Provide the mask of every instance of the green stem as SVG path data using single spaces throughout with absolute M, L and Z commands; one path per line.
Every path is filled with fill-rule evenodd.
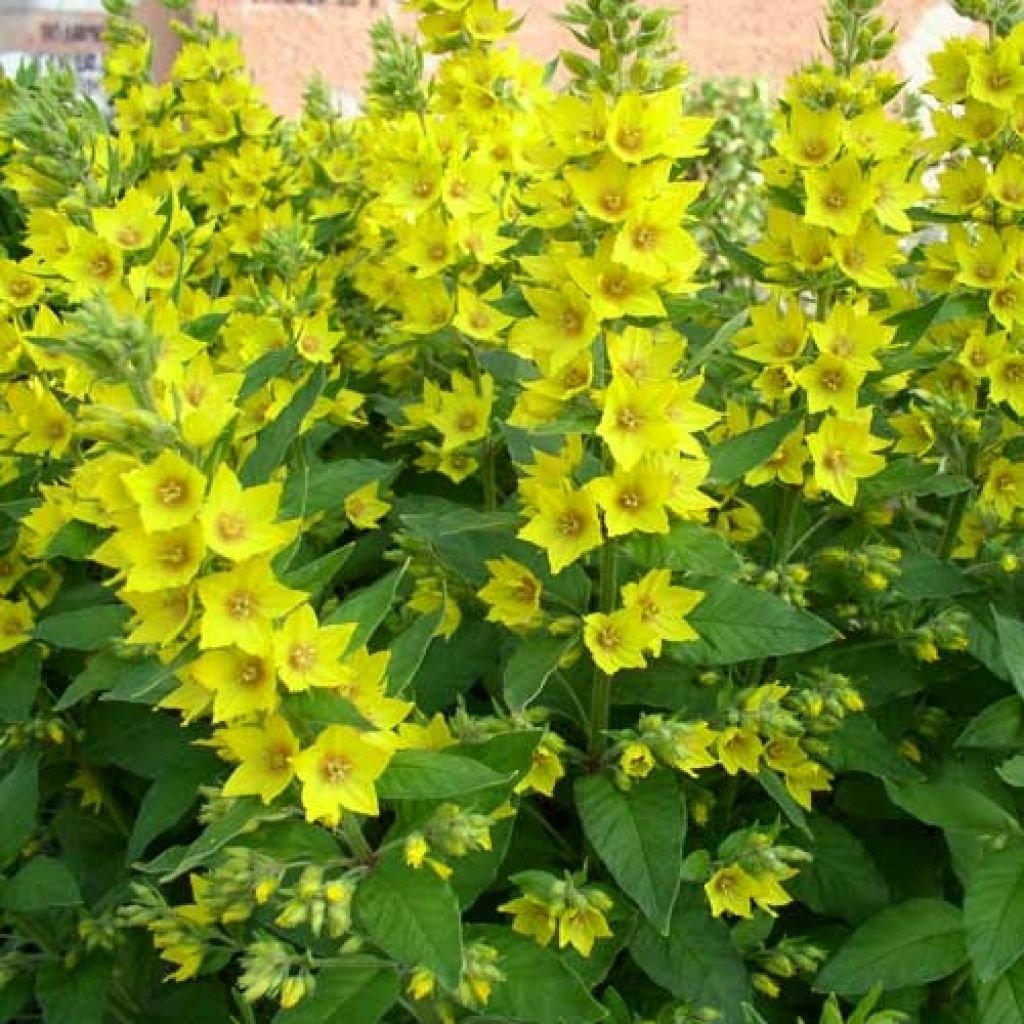
M 497 494 L 495 457 L 496 453 L 495 447 L 489 435 L 484 441 L 481 460 L 482 480 L 485 507 L 488 512 L 497 509 Z M 479 397 L 482 393 L 482 374 L 475 348 L 470 342 L 466 340 L 465 345 L 468 355 L 470 377 L 474 385 L 475 394 Z
M 368 863 L 372 857 L 373 851 L 363 833 L 361 825 L 354 816 L 345 814 L 340 822 L 339 831 L 355 857 L 361 862 Z
M 801 489 L 796 486 L 787 486 L 784 492 L 779 517 L 777 533 L 776 565 L 782 565 L 787 562 L 794 547 L 793 539 L 800 502 Z
M 611 677 L 595 666 L 592 682 L 590 719 L 589 726 L 589 751 L 595 762 L 603 755 L 606 745 L 606 732 L 609 726 L 611 702 Z M 606 615 L 614 610 L 617 587 L 617 547 L 614 539 L 608 538 L 602 547 L 599 566 L 599 610 Z
M 969 489 L 960 492 L 953 496 L 949 509 L 938 553 L 940 559 L 947 559 L 950 555 L 956 542 L 973 491 Z M 981 447 L 979 442 L 973 442 L 968 450 L 965 462 L 965 472 L 968 478 L 973 482 L 977 468 L 977 463 Z

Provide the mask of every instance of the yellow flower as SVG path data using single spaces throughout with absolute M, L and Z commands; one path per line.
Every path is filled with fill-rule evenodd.
M 54 458 L 60 458 L 67 450 L 73 435 L 73 419 L 54 394 L 46 386 L 39 376 L 31 378 L 26 384 L 11 384 L 6 387 L 4 397 L 12 415 L 16 434 L 21 435 L 12 448 L 16 453 L 40 455 L 45 454 Z
M 654 463 L 641 462 L 629 470 L 617 468 L 611 476 L 598 477 L 587 484 L 587 489 L 594 495 L 602 512 L 607 533 L 611 537 L 637 532 L 663 534 L 668 532 L 669 524 L 666 508 L 670 482 Z
M 456 372 L 451 375 L 451 391 L 440 393 L 439 409 L 427 416 L 426 422 L 442 435 L 441 452 L 449 452 L 486 437 L 489 431 L 494 391 L 494 380 L 489 374 L 481 374 L 479 391 L 472 380 Z
M 870 434 L 871 410 L 863 409 L 848 417 L 827 416 L 820 424 L 817 431 L 807 436 L 806 442 L 814 463 L 814 481 L 821 489 L 832 494 L 843 504 L 852 505 L 856 499 L 858 480 L 875 475 L 885 467 L 885 458 L 875 453 L 890 443 Z
M 831 242 L 831 251 L 841 270 L 856 283 L 862 287 L 879 289 L 894 288 L 897 282 L 889 267 L 902 260 L 897 236 L 886 233 L 874 220 L 866 219 L 857 228 L 847 235 L 833 238 Z
M 749 918 L 753 916 L 752 900 L 756 887 L 755 879 L 736 864 L 718 869 L 704 885 L 704 889 L 709 901 L 713 917 L 719 917 L 726 912 L 740 917 Z
M 632 741 L 624 747 L 619 757 L 619 769 L 629 778 L 646 778 L 656 766 L 656 761 L 650 747 L 640 741 Z
M 870 207 L 872 191 L 869 179 L 864 176 L 855 157 L 849 154 L 830 166 L 808 172 L 805 177 L 807 193 L 806 223 L 828 228 L 840 235 L 850 235 L 856 231 L 862 216 Z
M 716 740 L 716 749 L 719 762 L 729 775 L 736 775 L 740 770 L 752 775 L 757 775 L 759 768 L 759 760 L 764 746 L 755 732 L 735 726 L 730 726 L 720 732 Z
M 269 648 L 252 652 L 233 647 L 204 652 L 188 669 L 195 681 L 213 694 L 213 721 L 228 721 L 255 713 L 272 711 L 277 706 L 278 698 L 273 660 Z
M 18 309 L 28 309 L 37 305 L 44 290 L 44 282 L 32 272 L 29 267 L 11 260 L 0 259 L 0 306 L 5 305 Z
M 202 532 L 207 545 L 216 553 L 237 562 L 272 553 L 286 546 L 294 538 L 300 522 L 276 523 L 282 487 L 277 482 L 244 489 L 229 466 L 221 463 L 214 475 L 208 496 L 201 512 Z
M 292 759 L 299 751 L 299 744 L 286 719 L 275 713 L 266 717 L 260 726 L 234 726 L 214 732 L 214 740 L 234 759 L 240 762 L 222 788 L 222 796 L 229 797 L 256 795 L 266 804 L 271 803 L 288 785 L 294 776 Z
M 981 501 L 995 512 L 999 519 L 1004 522 L 1012 520 L 1016 509 L 1024 505 L 1024 463 L 1011 461 L 1003 456 L 995 460 L 989 468 L 981 493 Z
M 93 225 L 99 237 L 112 243 L 122 250 L 131 251 L 149 248 L 165 223 L 165 218 L 156 213 L 159 202 L 138 189 L 132 189 L 112 208 L 101 208 L 92 210 Z
M 611 154 L 606 154 L 591 171 L 569 166 L 564 172 L 576 198 L 591 217 L 610 223 L 620 223 L 636 210 L 641 202 L 657 191 L 659 185 L 667 181 L 668 164 L 651 164 L 641 168 L 630 166 Z
M 838 154 L 842 140 L 840 130 L 843 123 L 842 112 L 836 107 L 821 111 L 815 110 L 800 102 L 792 103 L 787 130 L 776 132 L 773 142 L 775 149 L 788 160 L 801 167 L 818 167 L 831 163 Z
M 671 383 L 637 383 L 629 376 L 620 376 L 613 379 L 605 392 L 603 414 L 596 431 L 608 446 L 617 464 L 626 470 L 630 470 L 646 455 L 677 450 L 680 445 L 682 431 L 670 417 L 670 404 L 676 395 Z
M 544 549 L 548 557 L 552 573 L 557 574 L 565 567 L 602 543 L 602 537 L 596 501 L 588 489 L 578 490 L 564 486 L 542 486 L 532 493 L 532 499 L 536 507 L 536 513 L 517 535 Z
M 552 796 L 557 782 L 566 774 L 560 755 L 564 748 L 564 741 L 555 733 L 547 732 L 541 739 L 531 755 L 531 765 L 527 773 L 513 788 L 516 793 L 535 791 L 547 796 Z
M 32 639 L 33 615 L 28 600 L 14 602 L 0 598 L 0 652 L 9 651 L 27 642 Z
M 570 259 L 566 267 L 572 279 L 590 299 L 593 314 L 601 321 L 629 316 L 646 317 L 666 317 L 666 311 L 658 292 L 649 278 L 614 260 L 610 254 L 614 241 L 609 235 L 592 257 Z
M 128 553 L 130 567 L 126 582 L 126 590 L 147 593 L 184 587 L 196 576 L 205 554 L 202 532 L 198 524 L 193 523 L 175 529 L 150 533 L 140 529 L 123 531 L 114 537 Z
M 124 642 L 131 644 L 169 644 L 183 631 L 191 618 L 193 599 L 192 589 L 188 587 L 161 589 L 155 592 L 134 592 L 126 589 L 119 592 L 118 597 L 133 609 L 137 618 L 132 631 Z
M 679 205 L 674 196 L 645 201 L 626 218 L 616 238 L 611 257 L 631 270 L 661 281 L 672 274 L 682 278 L 693 276 L 703 259 L 703 253 L 693 236 L 679 226 Z
M 639 610 L 642 622 L 654 633 L 649 647 L 655 657 L 660 656 L 663 642 L 680 642 L 699 639 L 698 635 L 686 621 L 685 616 L 699 604 L 704 596 L 701 592 L 671 585 L 671 569 L 653 569 L 638 581 L 626 584 L 622 589 L 622 598 L 625 609 L 635 607 Z
M 356 630 L 356 625 L 351 623 L 321 627 L 312 606 L 303 604 L 287 617 L 273 637 L 273 648 L 278 675 L 289 690 L 300 691 L 313 686 L 336 686 L 344 676 L 340 663 Z
M 584 642 L 596 665 L 607 675 L 612 675 L 623 669 L 646 667 L 644 652 L 651 644 L 654 634 L 653 629 L 644 622 L 640 608 L 635 606 L 608 613 L 592 613 L 584 617 Z
M 751 325 L 736 334 L 733 341 L 742 356 L 758 362 L 773 365 L 790 363 L 799 357 L 805 348 L 807 332 L 806 319 L 798 303 L 792 302 L 783 310 L 777 302 L 754 307 L 750 312 Z
M 207 481 L 202 473 L 174 451 L 165 450 L 149 465 L 124 474 L 123 479 L 124 486 L 136 503 L 143 527 L 148 531 L 166 530 L 187 525 L 195 519 L 202 504 Z
M 344 506 L 345 514 L 351 524 L 358 529 L 368 530 L 373 529 L 378 525 L 380 519 L 387 514 L 391 507 L 389 503 L 381 500 L 379 496 L 379 484 L 376 480 L 347 495 L 344 500 Z
M 1001 41 L 989 49 L 972 54 L 968 59 L 969 70 L 968 89 L 971 96 L 982 102 L 1001 109 L 1009 109 L 1024 92 L 1024 66 L 1021 61 L 1020 51 L 1011 39 Z
M 558 918 L 549 904 L 535 895 L 527 893 L 499 906 L 497 911 L 513 915 L 512 931 L 533 938 L 540 946 L 547 946 L 554 937 L 558 926 Z
M 322 821 L 330 827 L 336 827 L 344 810 L 375 817 L 379 812 L 375 783 L 387 767 L 394 751 L 393 737 L 381 732 L 363 732 L 350 726 L 330 725 L 320 733 L 313 745 L 293 758 L 294 771 L 302 783 L 302 801 L 308 819 Z
M 710 768 L 716 764 L 716 759 L 708 750 L 709 746 L 716 741 L 717 735 L 703 720 L 675 724 L 671 731 L 670 744 L 665 752 L 666 758 L 676 769 L 692 776 L 702 768 Z
M 865 371 L 845 359 L 824 353 L 814 362 L 797 373 L 794 377 L 806 393 L 808 411 L 812 413 L 833 409 L 845 416 L 852 416 L 856 410 L 860 386 L 865 376 Z
M 806 759 L 784 772 L 784 779 L 786 787 L 790 794 L 797 803 L 806 810 L 812 810 L 812 796 L 814 792 L 829 790 L 832 776 L 826 769 L 816 762 Z
M 204 577 L 196 586 L 203 609 L 200 630 L 200 647 L 207 648 L 235 645 L 251 653 L 258 653 L 270 643 L 273 620 L 283 617 L 305 599 L 304 593 L 286 587 L 277 580 L 267 560 L 259 558 L 240 563 L 229 570 Z
M 509 349 L 525 358 L 546 362 L 552 373 L 556 372 L 591 346 L 599 325 L 586 295 L 574 284 L 566 282 L 557 290 L 523 287 L 523 296 L 537 316 L 517 320 L 509 334 Z
M 824 323 L 811 323 L 810 330 L 818 351 L 823 355 L 829 355 L 845 361 L 852 366 L 865 371 L 882 369 L 875 355 L 876 351 L 889 345 L 895 336 L 895 328 L 886 326 L 880 319 L 870 314 L 867 299 L 853 303 L 838 303 L 833 307 Z
M 1009 354 L 995 360 L 990 367 L 989 375 L 990 395 L 995 402 L 1006 402 L 1017 415 L 1024 415 L 1024 354 Z
M 560 948 L 571 944 L 583 957 L 590 957 L 596 939 L 613 937 L 604 912 L 612 907 L 612 901 L 602 893 L 592 891 L 585 896 L 581 893 L 576 894 L 572 904 L 560 913 L 558 923 L 558 943 Z
M 540 600 L 543 587 L 537 578 L 528 568 L 508 557 L 488 560 L 484 563 L 490 575 L 489 581 L 478 591 L 477 596 L 489 605 L 487 620 L 502 623 L 513 628 L 535 626 L 540 619 Z

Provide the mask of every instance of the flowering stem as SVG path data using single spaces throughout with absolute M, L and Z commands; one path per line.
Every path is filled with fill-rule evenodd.
M 495 446 L 490 436 L 484 440 L 481 459 L 482 481 L 485 507 L 488 512 L 497 509 L 497 494 L 495 460 Z M 474 344 L 464 338 L 467 352 L 470 376 L 477 396 L 481 396 L 483 392 L 481 368 Z
M 938 553 L 941 560 L 949 557 L 956 542 L 972 493 L 971 489 L 967 489 L 956 494 L 952 499 L 946 519 L 946 523 Z M 968 478 L 973 482 L 976 472 L 978 458 L 980 451 L 980 446 L 979 442 L 973 442 L 967 450 L 965 472 Z
M 789 486 L 784 490 L 779 516 L 779 522 L 776 534 L 777 539 L 776 563 L 783 566 L 788 560 L 794 547 L 793 541 L 800 502 L 800 488 L 796 486 Z
M 589 751 L 595 762 L 603 754 L 606 744 L 605 733 L 609 725 L 611 700 L 611 677 L 595 666 L 592 683 L 589 731 Z M 608 537 L 601 550 L 599 569 L 599 610 L 606 614 L 614 610 L 617 587 L 617 549 L 615 540 Z

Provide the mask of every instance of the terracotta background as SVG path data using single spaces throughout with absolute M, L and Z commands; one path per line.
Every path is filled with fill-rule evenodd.
M 411 28 L 412 20 L 393 0 L 199 0 L 202 12 L 216 15 L 224 27 L 240 34 L 253 74 L 274 107 L 283 113 L 294 113 L 301 99 L 303 87 L 315 70 L 321 72 L 348 106 L 357 104 L 360 84 L 370 63 L 369 30 L 377 18 L 390 14 L 402 26 Z M 776 83 L 820 50 L 818 35 L 824 0 L 640 0 L 646 4 L 674 10 L 679 47 L 695 76 L 738 75 L 760 77 Z M 909 78 L 923 78 L 924 57 L 945 34 L 962 29 L 945 0 L 883 0 L 884 12 L 898 23 L 902 48 L 893 63 Z M 507 0 L 510 7 L 527 17 L 519 36 L 519 45 L 529 53 L 548 59 L 571 41 L 550 16 L 562 8 L 563 0 Z M 141 0 L 140 9 L 158 36 L 158 67 L 167 67 L 175 40 L 166 28 L 166 16 L 156 0 Z
M 354 104 L 369 61 L 368 30 L 374 21 L 388 13 L 405 26 L 412 23 L 395 0 L 323 0 L 313 3 L 291 0 L 200 0 L 201 11 L 216 15 L 224 26 L 241 34 L 252 71 L 273 105 L 282 112 L 293 112 L 300 101 L 304 85 L 314 70 L 319 70 L 343 98 Z M 819 50 L 818 32 L 823 6 L 822 0 L 648 0 L 648 4 L 675 10 L 675 24 L 681 52 L 696 76 L 736 74 L 762 77 L 776 82 Z M 570 43 L 568 35 L 550 17 L 562 7 L 562 0 L 509 0 L 509 6 L 528 17 L 519 37 L 522 49 L 546 59 Z M 914 51 L 922 51 L 922 35 L 945 34 L 951 16 L 946 4 L 934 0 L 884 0 L 885 14 L 899 22 L 901 39 Z

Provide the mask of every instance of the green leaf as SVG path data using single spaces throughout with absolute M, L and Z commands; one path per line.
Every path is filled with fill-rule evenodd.
M 347 561 L 354 548 L 354 544 L 350 544 L 337 548 L 318 558 L 312 560 L 297 568 L 288 570 L 280 575 L 281 582 L 290 588 L 303 591 L 315 597 L 328 586 Z
M 1024 843 L 1014 842 L 1001 849 L 986 852 L 969 878 L 964 899 L 964 921 L 968 951 L 978 978 L 983 982 L 993 981 L 1024 955 Z
M 387 954 L 408 967 L 423 966 L 434 973 L 442 985 L 453 991 L 458 987 L 462 966 L 462 944 L 460 911 L 457 898 L 449 886 L 428 869 L 414 870 L 406 866 L 398 855 L 384 854 L 359 884 L 354 901 L 355 915 L 367 937 Z
M 0 880 L 0 907 L 14 913 L 36 913 L 60 907 L 74 906 L 82 903 L 82 897 L 75 879 L 66 865 L 59 860 L 45 856 L 38 856 L 27 862 L 10 880 Z
M 1021 832 L 1011 808 L 1013 802 L 1001 800 L 1001 794 L 991 780 L 961 765 L 951 764 L 946 766 L 936 778 L 921 782 L 896 783 L 887 780 L 885 784 L 890 799 L 906 812 L 921 821 L 948 831 L 1003 835 Z
M 76 520 L 71 520 L 63 525 L 52 538 L 46 550 L 46 558 L 64 557 L 77 561 L 84 561 L 105 538 L 107 532 L 93 525 Z
M 0 669 L 0 721 L 7 723 L 23 722 L 30 718 L 38 689 L 41 681 L 41 651 L 36 644 L 24 646 L 13 656 L 7 658 Z
M 699 524 L 683 520 L 675 523 L 667 535 L 635 534 L 626 541 L 623 548 L 627 556 L 644 568 L 664 568 L 706 576 L 727 576 L 735 573 L 743 565 L 740 556 L 718 532 Z
M 112 979 L 112 966 L 107 958 L 99 955 L 91 955 L 70 970 L 60 961 L 46 964 L 38 972 L 36 986 L 36 995 L 43 1012 L 45 1024 L 105 1024 Z
M 701 603 L 688 615 L 688 621 L 700 636 L 700 641 L 686 644 L 668 644 L 666 650 L 674 660 L 688 664 L 730 664 L 754 659 L 808 651 L 829 643 L 839 636 L 827 622 L 791 605 L 781 598 L 742 584 L 722 580 L 710 585 Z
M 1024 623 L 1004 616 L 993 606 L 992 611 L 1003 660 L 1010 674 L 1011 679 L 1018 692 L 1024 697 Z
M 1024 787 L 1024 754 L 1019 754 L 1004 761 L 996 767 L 996 771 L 1000 778 L 1009 785 L 1017 788 Z
M 1000 700 L 987 707 L 968 723 L 956 741 L 956 745 L 961 748 L 1000 749 L 1012 749 L 1024 747 L 1024 703 L 1019 696 L 1014 695 Z
M 106 604 L 52 615 L 39 621 L 36 625 L 34 635 L 36 639 L 58 648 L 85 651 L 97 650 L 113 640 L 122 636 L 123 628 L 131 612 L 126 606 L 119 604 Z
M 305 383 L 296 390 L 288 404 L 273 420 L 260 431 L 255 447 L 243 466 L 239 475 L 240 481 L 247 487 L 264 483 L 269 480 L 274 470 L 285 463 L 288 449 L 299 433 L 303 421 L 312 408 L 323 389 L 326 379 L 326 372 L 323 366 L 317 366 L 310 374 Z
M 352 595 L 326 617 L 323 624 L 330 625 L 347 622 L 358 624 L 349 646 L 349 650 L 354 650 L 368 642 L 393 605 L 400 584 L 408 567 L 409 561 L 385 575 L 369 586 Z
M 851 714 L 845 718 L 837 729 L 829 735 L 825 760 L 835 772 L 859 771 L 896 782 L 906 782 L 920 780 L 923 775 L 899 751 L 893 743 L 882 733 L 873 719 L 868 714 Z
M 323 827 L 304 821 L 286 820 L 262 822 L 255 831 L 248 832 L 232 841 L 234 845 L 255 850 L 280 861 L 301 860 L 324 861 L 337 859 L 341 855 L 339 845 L 330 832 Z
M 244 401 L 254 395 L 266 384 L 272 379 L 284 375 L 288 366 L 295 354 L 294 350 L 291 346 L 278 349 L 274 349 L 261 356 L 249 367 L 239 392 L 239 402 Z
M 526 1024 L 588 1024 L 603 1019 L 607 1012 L 590 994 L 586 986 L 564 961 L 550 949 L 537 945 L 533 940 L 496 925 L 478 925 L 468 930 L 468 939 L 481 941 L 497 950 L 500 958 L 498 964 L 505 978 L 494 985 L 487 1007 L 487 1014 L 502 1021 L 514 1021 Z
M 166 684 L 173 682 L 175 668 L 179 664 L 166 665 L 154 657 L 133 658 L 123 657 L 111 650 L 100 650 L 89 659 L 83 671 L 79 673 L 61 695 L 56 705 L 56 710 L 68 710 L 93 693 L 104 693 L 113 699 L 135 701 L 142 697 L 157 695 Z
M 22 846 L 35 827 L 39 795 L 39 773 L 40 753 L 26 749 L 20 756 L 12 769 L 0 782 L 0 822 L 4 822 L 0 834 L 0 865 L 12 860 L 20 851 Z
M 439 608 L 434 611 L 416 618 L 414 622 L 389 643 L 390 656 L 387 672 L 388 691 L 391 696 L 401 695 L 413 681 L 429 650 L 444 616 L 444 608 Z
M 579 777 L 575 789 L 576 804 L 587 838 L 621 889 L 631 898 L 660 933 L 667 934 L 673 908 L 681 882 L 682 851 L 686 828 L 685 804 L 675 777 L 669 771 L 658 771 L 634 783 L 628 791 L 621 791 L 607 775 L 599 774 Z
M 139 866 L 141 870 L 162 872 L 160 883 L 170 882 L 205 862 L 250 826 L 257 816 L 260 804 L 255 798 L 243 798 L 233 802 L 225 813 L 205 828 L 201 835 L 182 851 L 174 851 L 174 856 L 166 861 L 162 858 Z
M 465 743 L 449 748 L 444 752 L 456 754 L 479 761 L 502 775 L 513 776 L 515 781 L 529 770 L 532 764 L 532 756 L 543 734 L 543 730 L 530 729 L 498 734 L 480 743 Z
M 504 694 L 510 709 L 515 712 L 522 711 L 540 694 L 548 680 L 557 669 L 562 659 L 576 642 L 575 637 L 532 637 L 518 642 L 514 653 L 507 663 L 504 674 Z
M 947 496 L 969 490 L 972 482 L 965 477 L 955 476 L 946 472 L 941 472 L 914 459 L 897 459 L 888 463 L 886 467 L 874 476 L 862 481 L 859 490 L 859 502 L 862 506 L 884 502 L 896 498 L 929 495 Z
M 949 562 L 924 551 L 906 552 L 900 562 L 900 574 L 893 588 L 910 599 L 919 601 L 957 596 L 977 589 L 977 584 L 961 570 Z
M 180 767 L 161 776 L 152 783 L 139 805 L 128 845 L 127 858 L 131 861 L 143 855 L 150 842 L 179 823 L 197 801 L 199 787 L 215 778 L 217 770 L 217 759 L 198 758 L 184 762 Z
M 31 973 L 19 973 L 9 980 L 0 990 L 0 1024 L 23 1024 L 26 1018 L 20 1015 L 33 996 L 35 976 Z
M 992 985 L 984 986 L 979 994 L 979 1024 L 1020 1024 L 1024 1019 L 1024 958 L 1007 971 Z
M 290 475 L 281 498 L 280 517 L 285 519 L 340 509 L 347 497 L 364 486 L 376 482 L 383 486 L 389 484 L 397 474 L 399 465 L 368 460 L 344 459 L 339 461 L 314 465 L 305 474 L 301 469 Z
M 811 834 L 805 812 L 790 794 L 784 783 L 776 773 L 767 768 L 762 768 L 756 777 L 765 792 L 769 795 L 793 826 L 809 837 Z
M 328 965 L 316 973 L 316 989 L 293 1008 L 281 1011 L 273 1018 L 273 1024 L 376 1024 L 399 997 L 399 982 L 397 973 L 389 966 L 382 964 L 340 964 Z
M 817 976 L 814 988 L 820 992 L 835 992 L 841 995 L 860 995 L 879 983 L 887 991 L 934 982 L 958 970 L 967 960 L 961 912 L 941 899 L 913 899 L 881 911 L 858 928 L 833 956 Z
M 698 1006 L 710 1006 L 722 1014 L 721 1024 L 743 1024 L 742 1004 L 751 998 L 750 980 L 742 958 L 733 945 L 728 928 L 723 922 L 712 917 L 701 889 L 692 885 L 683 885 L 674 909 L 668 937 L 661 936 L 646 920 L 640 922 L 629 946 L 632 957 L 645 974 L 676 997 Z
M 857 838 L 839 824 L 826 817 L 816 816 L 809 820 L 813 843 L 807 848 L 814 858 L 786 885 L 794 897 L 817 914 L 829 917 L 839 917 L 856 924 L 885 907 L 889 898 L 887 883 L 869 854 Z
M 447 799 L 509 781 L 509 776 L 499 774 L 478 761 L 444 751 L 413 750 L 397 750 L 375 786 L 381 798 L 396 800 Z
M 786 439 L 803 422 L 804 414 L 802 410 L 795 410 L 778 419 L 729 439 L 711 448 L 709 478 L 723 484 L 734 483 L 749 471 L 762 464 L 769 459 Z

